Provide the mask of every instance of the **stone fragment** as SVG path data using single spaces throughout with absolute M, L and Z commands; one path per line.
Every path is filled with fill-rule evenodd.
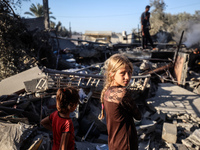
M 163 125 L 162 138 L 164 140 L 170 143 L 176 143 L 177 137 L 177 129 L 176 125 L 168 123 L 164 123 Z

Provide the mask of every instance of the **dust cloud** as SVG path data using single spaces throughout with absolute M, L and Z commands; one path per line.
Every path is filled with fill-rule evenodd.
M 200 24 L 193 24 L 191 25 L 190 25 L 186 33 L 185 32 L 185 37 L 186 39 L 184 43 L 182 44 L 185 44 L 188 48 L 195 44 L 198 44 L 196 43 L 200 42 Z

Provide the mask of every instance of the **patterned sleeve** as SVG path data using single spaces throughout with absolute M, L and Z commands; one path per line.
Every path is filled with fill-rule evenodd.
M 62 128 L 62 133 L 69 132 L 70 131 L 70 127 L 71 125 L 69 120 L 66 120 L 66 121 Z
M 131 92 L 130 90 L 126 90 L 126 91 L 122 100 L 120 104 L 121 104 L 121 105 L 128 113 L 129 114 L 135 118 L 137 120 L 141 120 L 141 114 L 136 104 L 134 98 L 133 100 Z

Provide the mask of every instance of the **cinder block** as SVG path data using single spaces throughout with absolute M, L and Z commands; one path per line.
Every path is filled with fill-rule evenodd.
M 164 140 L 170 143 L 176 143 L 177 137 L 177 129 L 176 125 L 168 123 L 164 123 L 163 125 L 162 138 Z

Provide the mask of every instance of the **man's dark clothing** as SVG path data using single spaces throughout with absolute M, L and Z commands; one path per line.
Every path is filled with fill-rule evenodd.
M 143 12 L 141 16 L 141 22 L 143 25 L 143 21 L 144 21 L 146 16 L 151 14 L 148 12 Z M 147 25 L 150 25 L 149 21 L 149 17 L 147 17 L 147 23 L 148 21 Z
M 148 40 L 153 48 L 154 48 L 153 41 L 152 40 L 149 32 L 150 26 L 149 18 L 150 13 L 148 12 L 143 12 L 141 16 L 141 21 L 143 26 L 144 36 L 142 36 L 142 44 L 143 48 L 146 48 L 145 45 L 147 46 Z M 146 17 L 147 15 L 148 17 Z

